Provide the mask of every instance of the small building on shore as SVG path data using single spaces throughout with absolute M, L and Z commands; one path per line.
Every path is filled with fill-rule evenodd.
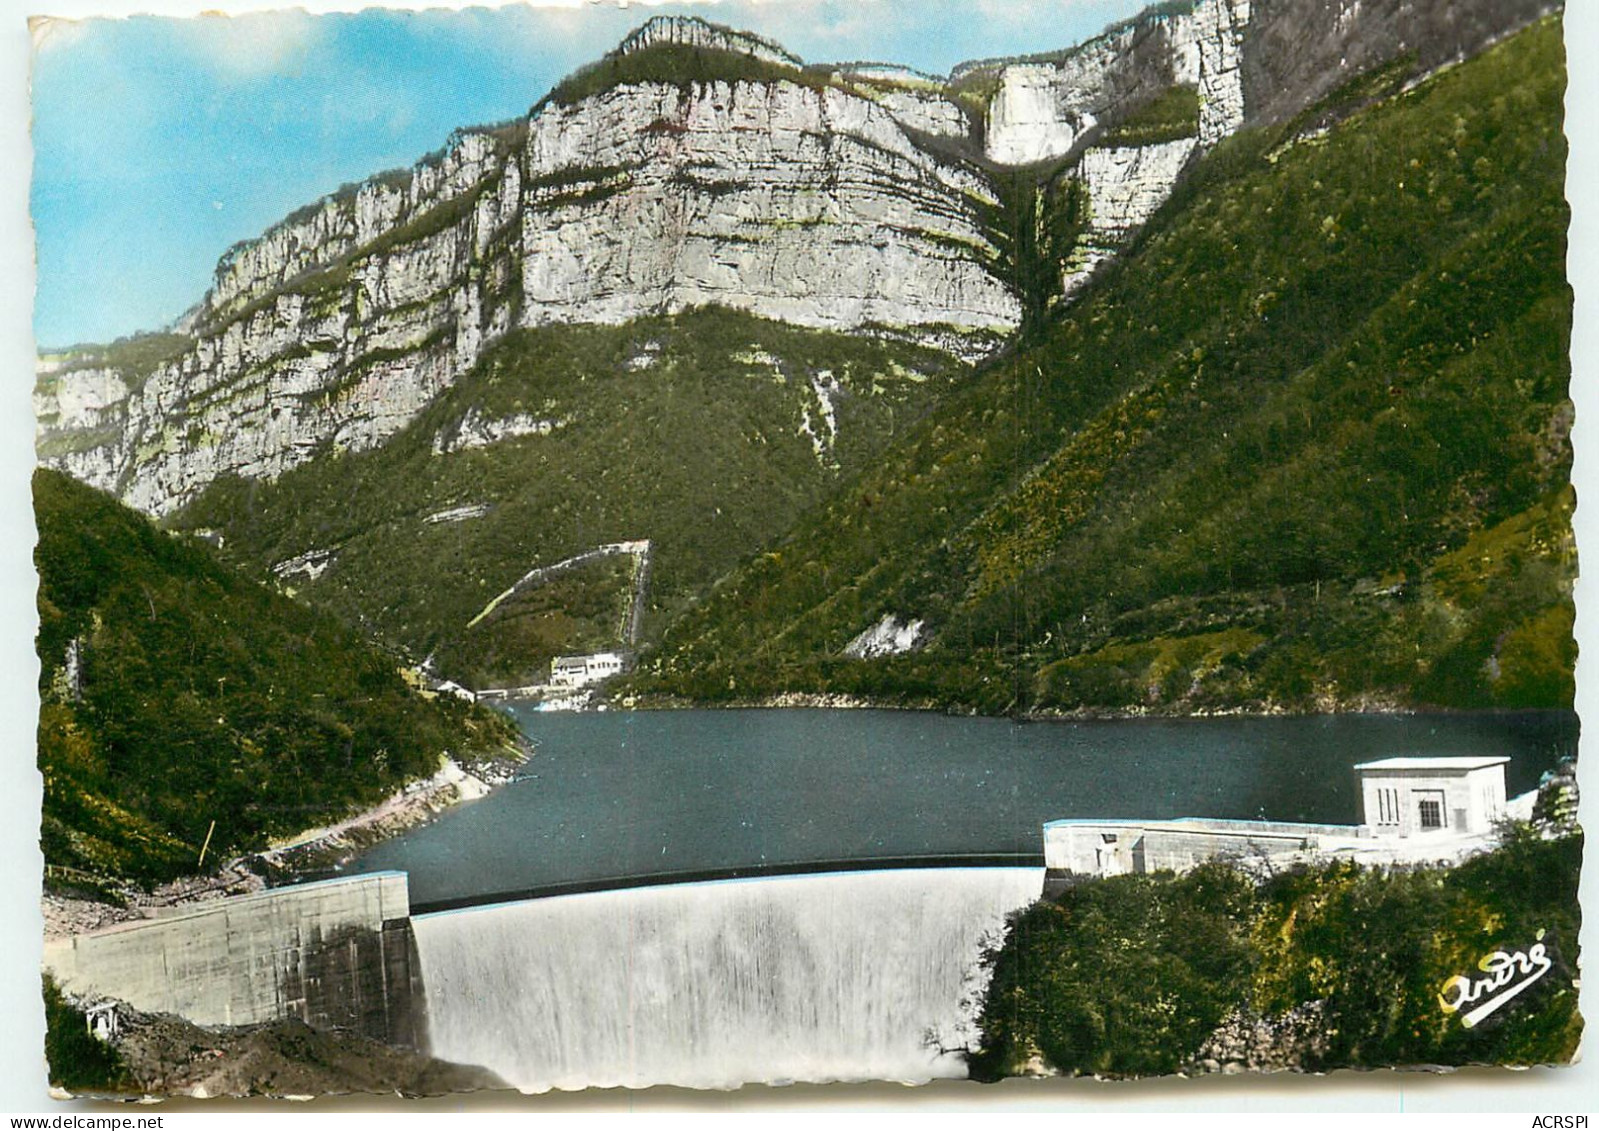
M 1362 794 L 1364 822 L 1376 837 L 1396 837 L 1439 834 L 1466 835 L 1488 833 L 1506 814 L 1505 756 L 1476 757 L 1390 758 L 1355 765 Z
M 1507 802 L 1504 769 L 1509 757 L 1394 757 L 1355 765 L 1362 805 L 1362 824 L 1346 825 L 1188 817 L 1170 820 L 1072 819 L 1044 824 L 1046 875 L 1056 884 L 1077 877 L 1187 870 L 1208 859 L 1231 859 L 1245 865 L 1277 865 L 1340 856 L 1375 864 L 1461 859 L 1491 845 L 1496 823 L 1508 816 L 1530 816 L 1533 794 Z
M 615 652 L 602 652 L 593 654 L 555 657 L 551 662 L 550 687 L 569 689 L 590 685 L 619 674 L 628 668 L 629 658 L 627 654 Z

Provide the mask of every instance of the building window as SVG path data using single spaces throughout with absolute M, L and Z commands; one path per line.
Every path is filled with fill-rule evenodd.
M 1443 807 L 1440 801 L 1433 799 L 1423 799 L 1419 803 L 1420 827 L 1424 829 L 1438 829 L 1443 827 Z
M 1378 804 L 1378 825 L 1396 825 L 1400 823 L 1399 797 L 1397 789 L 1385 788 L 1378 788 L 1376 792 Z

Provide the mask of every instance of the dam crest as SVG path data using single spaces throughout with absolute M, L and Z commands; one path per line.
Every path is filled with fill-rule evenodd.
M 966 1074 L 963 1052 L 976 1042 L 973 1019 L 984 984 L 981 957 L 1000 942 L 1007 916 L 1038 898 L 1045 874 L 1040 860 L 1032 866 L 941 866 L 776 874 L 621 887 L 413 912 L 404 873 L 377 873 L 280 888 L 48 944 L 44 962 L 65 990 L 82 998 L 113 997 L 142 1011 L 175 1013 L 199 1024 L 242 1025 L 296 1017 L 320 1028 L 348 1028 L 455 1063 L 483 1066 L 522 1091 L 664 1084 L 701 1088 L 871 1079 L 918 1082 Z

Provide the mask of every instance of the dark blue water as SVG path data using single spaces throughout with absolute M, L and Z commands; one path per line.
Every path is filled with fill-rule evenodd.
M 1041 823 L 1065 817 L 1158 818 L 1200 816 L 1350 823 L 1359 819 L 1353 764 L 1394 755 L 1511 755 L 1507 783 L 1511 796 L 1530 790 L 1561 757 L 1576 754 L 1577 716 L 1559 712 L 1017 723 L 912 712 L 796 710 L 544 713 L 512 708 L 538 749 L 519 780 L 365 853 L 350 869 L 409 871 L 413 904 L 631 877 L 896 857 L 1041 852 Z

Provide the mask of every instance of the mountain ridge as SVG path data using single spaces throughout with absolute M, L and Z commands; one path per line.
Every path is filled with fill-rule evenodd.
M 1449 58 L 1545 9 L 1537 0 L 1467 0 L 1442 21 L 1397 0 L 1326 5 L 1296 0 L 1203 0 L 1159 7 L 1047 62 L 1020 62 L 964 72 L 941 91 L 801 65 L 779 47 L 701 22 L 650 23 L 592 68 L 636 67 L 570 105 L 549 97 L 525 119 L 457 132 L 441 153 L 322 198 L 224 255 L 209 295 L 183 324 L 190 341 L 155 359 L 127 349 L 42 358 L 35 400 L 43 460 L 158 516 L 178 508 L 221 474 L 270 479 L 322 453 L 380 446 L 466 371 L 488 345 L 514 328 L 565 322 L 607 323 L 714 302 L 821 329 L 888 334 L 980 359 L 1078 288 L 1168 196 L 1193 158 L 1247 119 L 1270 66 L 1257 57 L 1290 26 L 1302 37 L 1377 55 L 1425 29 Z M 1114 143 L 1096 150 L 1094 139 L 1167 92 L 1193 86 L 1192 119 L 1151 146 Z M 1074 200 L 1087 200 L 1086 220 L 1039 264 L 1027 263 L 1039 227 L 1069 229 Z M 1297 86 L 1263 107 L 1274 114 L 1302 97 L 1307 79 L 1295 74 Z M 730 58 L 771 69 L 743 79 Z M 996 154 L 1025 162 L 1000 177 Z
M 608 572 L 562 583 L 580 615 L 562 622 L 548 592 L 518 611 L 517 639 L 467 640 L 463 627 L 492 592 L 603 542 L 649 539 L 658 558 L 644 643 L 663 645 L 638 687 L 713 699 L 807 691 L 1006 710 L 1138 709 L 1140 679 L 1164 710 L 1232 706 L 1253 674 L 1211 694 L 1178 694 L 1179 670 L 1221 686 L 1294 634 L 1337 632 L 1369 613 L 1362 592 L 1424 589 L 1465 538 L 1556 527 L 1564 435 L 1557 426 L 1561 325 L 1549 258 L 1517 293 L 1512 248 L 1534 259 L 1554 245 L 1555 213 L 1516 211 L 1554 165 L 1546 82 L 1508 74 L 1489 114 L 1461 106 L 1454 127 L 1429 110 L 1397 145 L 1431 156 L 1426 178 L 1398 166 L 1368 184 L 1352 168 L 1302 175 L 1325 149 L 1375 169 L 1377 157 L 1346 148 L 1414 107 L 1446 104 L 1454 59 L 1474 77 L 1501 65 L 1506 36 L 1558 72 L 1538 0 L 1457 3 L 1202 0 L 1153 10 L 1072 51 L 961 72 L 940 91 L 875 67 L 808 67 L 765 45 L 727 52 L 729 31 L 693 21 L 659 22 L 555 89 L 528 120 L 473 132 L 407 177 L 384 175 L 322 202 L 229 257 L 190 337 L 155 335 L 42 367 L 40 457 L 186 528 L 213 531 L 231 558 L 417 657 L 437 652 L 465 682 L 529 681 L 552 653 L 595 645 L 617 597 Z M 1373 458 L 1398 458 L 1384 428 L 1418 427 L 1451 453 L 1456 502 L 1398 471 L 1383 482 L 1429 501 L 1414 529 L 1392 524 L 1395 560 L 1300 512 L 1277 455 L 1349 474 L 1307 424 L 1326 415 L 1299 390 L 1314 387 Z M 1460 669 L 1428 693 L 1447 701 L 1559 701 L 1559 566 L 1528 587 L 1478 661 L 1542 656 L 1495 691 Z M 1540 367 L 1538 380 L 1506 393 L 1527 427 L 1481 447 L 1519 495 L 1504 505 L 1436 421 L 1482 408 L 1446 372 L 1486 364 L 1502 330 Z M 1304 560 L 1287 564 L 1277 544 L 1194 512 L 1181 524 L 1157 515 L 1205 475 L 1239 516 L 1267 519 Z M 1255 703 L 1401 702 L 1408 677 L 1391 673 L 1346 696 L 1284 684 Z M 810 560 L 805 615 L 776 612 L 798 592 L 783 576 L 796 536 L 835 561 Z M 1411 367 L 1382 407 L 1332 365 Z M 1298 69 L 1261 51 L 1298 42 L 1357 63 Z M 736 660 L 713 623 L 736 596 L 735 635 L 760 624 L 762 641 Z M 921 650 L 828 667 L 872 633 Z M 1462 307 L 1450 274 L 1471 279 L 1508 321 L 1490 322 Z M 1082 579 L 1135 561 L 1143 581 L 1085 596 Z M 1207 396 L 1231 406 L 1257 454 L 1242 456 Z M 1294 97 L 1257 93 L 1284 67 L 1296 74 Z M 995 142 L 1036 147 L 1021 165 L 994 161 Z M 1348 495 L 1395 514 L 1393 501 L 1351 480 Z M 1262 478 L 1250 502 L 1225 480 L 1227 470 Z M 1272 372 L 1256 405 L 1239 374 Z M 1166 464 L 1181 433 L 1199 464 Z M 1402 636 L 1420 623 L 1401 609 L 1385 624 Z M 1342 415 L 1383 407 L 1400 425 Z M 1469 215 L 1493 236 L 1456 238 Z M 1426 616 L 1456 617 L 1447 595 Z

